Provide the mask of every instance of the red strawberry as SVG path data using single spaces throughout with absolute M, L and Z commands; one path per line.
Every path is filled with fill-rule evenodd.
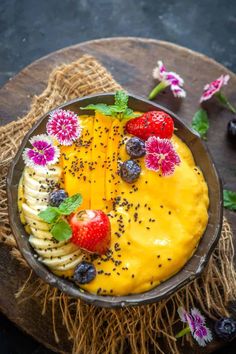
M 174 126 L 173 119 L 166 113 L 162 111 L 151 111 L 145 113 L 141 116 L 130 120 L 126 123 L 126 131 L 130 134 L 134 135 L 146 141 L 150 136 L 155 136 L 161 138 L 165 138 L 169 139 L 173 136 Z
M 72 229 L 72 236 L 71 241 L 77 245 L 81 248 L 90 252 L 101 254 L 105 254 L 110 245 L 111 233 L 111 228 L 110 221 L 107 215 L 103 211 L 99 210 L 84 210 L 76 213 L 71 216 L 70 221 L 70 225 Z

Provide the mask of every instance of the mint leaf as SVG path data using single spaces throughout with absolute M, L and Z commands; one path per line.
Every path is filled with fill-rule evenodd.
M 139 116 L 139 114 L 134 114 L 132 109 L 128 108 L 128 102 L 129 96 L 122 90 L 120 90 L 115 93 L 114 104 L 112 105 L 107 105 L 102 103 L 96 104 L 91 104 L 85 107 L 81 107 L 81 110 L 96 110 L 104 114 L 105 115 L 114 117 L 121 120 L 121 119 L 126 118 L 133 118 Z
M 50 224 L 55 222 L 59 217 L 60 215 L 60 211 L 59 213 L 58 208 L 53 207 L 49 206 L 48 208 L 43 211 L 41 211 L 38 215 L 41 219 Z
M 128 101 L 129 97 L 128 96 L 125 92 L 126 91 L 120 90 L 116 92 L 115 97 L 115 106 L 119 107 L 120 111 L 124 112 L 126 109 L 128 105 Z
M 209 123 L 208 116 L 206 110 L 202 109 L 199 109 L 195 114 L 192 121 L 192 128 L 197 132 L 198 132 L 201 137 L 201 138 L 205 138 L 207 132 L 209 128 Z
M 91 104 L 85 107 L 80 107 L 81 110 L 96 110 L 100 112 L 105 115 L 111 115 L 111 111 L 110 106 L 107 105 L 102 103 L 98 103 L 100 104 Z
M 68 240 L 71 236 L 72 234 L 72 230 L 70 226 L 67 222 L 63 220 L 58 220 L 53 226 L 51 230 L 50 230 L 54 238 L 58 241 Z
M 81 204 L 83 199 L 81 194 L 76 194 L 72 196 L 65 199 L 59 206 L 59 212 L 64 215 L 69 215 L 78 208 Z
M 223 190 L 224 207 L 231 210 L 236 211 L 236 193 L 232 191 L 228 190 Z

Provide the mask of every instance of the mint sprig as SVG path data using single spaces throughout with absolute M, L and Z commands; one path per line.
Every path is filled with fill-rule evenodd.
M 103 114 L 105 115 L 114 117 L 121 120 L 122 119 L 126 119 L 133 118 L 139 116 L 139 114 L 135 114 L 131 108 L 128 108 L 128 104 L 129 96 L 122 90 L 120 90 L 115 93 L 114 103 L 113 105 L 109 105 L 101 103 L 97 104 L 91 104 L 85 107 L 80 107 L 82 111 L 83 110 L 93 110 L 98 111 Z
M 236 193 L 232 191 L 228 190 L 224 190 L 223 192 L 224 206 L 226 208 L 231 210 L 236 211 Z
M 54 238 L 59 241 L 67 240 L 72 236 L 72 231 L 70 226 L 64 218 L 64 216 L 68 216 L 78 208 L 81 204 L 83 200 L 81 194 L 76 194 L 72 196 L 65 199 L 58 207 L 54 207 L 50 206 L 46 209 L 38 214 L 40 218 L 49 224 L 53 224 L 50 230 Z
M 208 116 L 206 110 L 202 109 L 199 109 L 194 115 L 193 119 L 192 120 L 192 128 L 197 132 L 198 132 L 201 138 L 206 139 L 206 134 L 209 128 L 209 123 Z

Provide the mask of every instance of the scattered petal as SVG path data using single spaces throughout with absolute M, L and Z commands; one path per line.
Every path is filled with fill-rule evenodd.
M 223 86 L 227 85 L 228 81 L 229 81 L 230 77 L 229 75 L 221 75 L 219 78 L 204 86 L 204 90 L 202 95 L 200 99 L 200 103 L 201 102 L 208 100 L 214 95 L 218 92 L 220 91 Z
M 163 176 L 167 176 L 173 174 L 175 169 L 175 166 L 180 164 L 180 158 L 175 150 L 173 145 L 170 140 L 166 139 L 161 139 L 152 135 L 145 143 L 146 154 L 145 159 L 145 164 L 148 169 L 155 171 L 161 171 Z
M 81 136 L 82 130 L 78 117 L 74 112 L 67 110 L 57 109 L 50 114 L 50 117 L 46 127 L 48 135 L 53 137 L 62 145 L 72 145 L 73 141 L 74 141 Z
M 53 140 L 52 142 L 51 138 L 44 134 L 43 134 L 32 137 L 30 141 L 32 148 L 25 148 L 22 155 L 24 161 L 27 166 L 30 167 L 37 169 L 43 169 L 47 167 L 49 165 L 55 164 L 58 160 L 60 153 L 60 152 L 59 148 L 53 145 Z

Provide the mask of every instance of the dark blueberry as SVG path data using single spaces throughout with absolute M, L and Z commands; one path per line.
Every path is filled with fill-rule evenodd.
M 235 142 L 236 142 L 236 119 L 233 119 L 228 122 L 227 131 L 228 136 L 230 139 L 231 140 Z
M 88 262 L 82 261 L 84 262 L 79 263 L 75 269 L 74 275 L 73 278 L 75 282 L 81 284 L 85 284 L 91 282 L 96 276 L 96 270 L 93 264 Z
M 49 204 L 52 206 L 57 207 L 68 197 L 68 193 L 62 189 L 58 189 L 60 190 L 56 190 L 50 193 L 49 198 Z
M 236 322 L 234 319 L 230 318 L 223 318 L 215 322 L 215 332 L 219 338 L 223 339 L 224 340 L 229 340 L 233 339 L 236 335 Z
M 128 160 L 124 162 L 123 162 L 120 168 L 120 175 L 122 179 L 128 183 L 132 183 L 136 181 L 139 177 L 141 172 L 141 168 L 138 163 L 133 160 Z
M 139 158 L 145 155 L 145 142 L 141 139 L 137 137 L 133 137 L 129 139 L 126 144 L 126 150 L 127 154 L 131 156 L 133 158 Z

